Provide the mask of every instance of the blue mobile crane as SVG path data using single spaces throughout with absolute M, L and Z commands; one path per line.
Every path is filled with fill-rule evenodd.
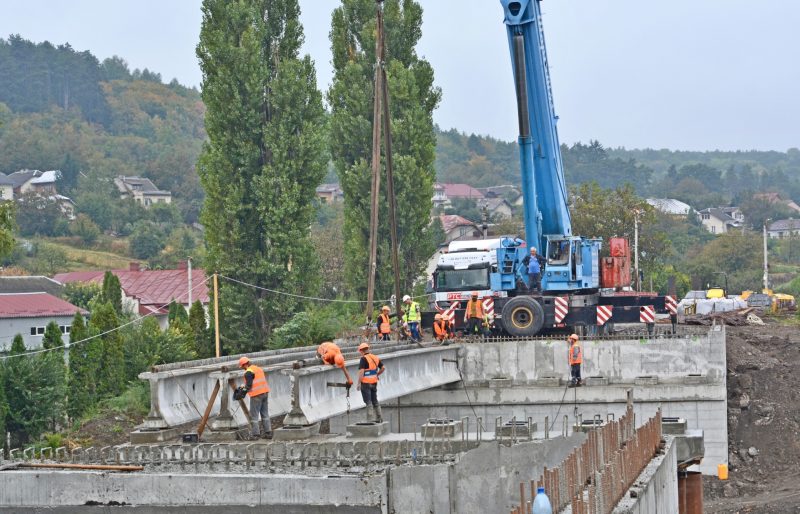
M 515 336 L 531 336 L 558 328 L 584 333 L 612 329 L 614 322 L 645 322 L 651 330 L 656 313 L 672 313 L 670 298 L 649 293 L 637 293 L 630 290 L 630 255 L 625 239 L 611 240 L 611 256 L 600 259 L 601 240 L 573 235 L 555 114 L 541 16 L 540 0 L 499 0 L 504 10 L 516 94 L 519 133 L 518 137 L 526 242 L 509 236 L 489 241 L 462 241 L 452 244 L 449 252 L 441 257 L 434 275 L 435 308 L 441 312 L 453 312 L 457 326 L 463 315 L 464 302 L 475 290 L 482 298 L 491 297 L 498 316 L 494 325 L 499 331 Z M 531 248 L 536 248 L 545 261 L 539 292 L 531 290 L 526 270 Z

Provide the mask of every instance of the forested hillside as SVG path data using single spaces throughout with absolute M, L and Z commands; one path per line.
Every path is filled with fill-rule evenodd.
M 88 194 L 113 196 L 112 178 L 118 175 L 137 175 L 149 178 L 160 188 L 171 191 L 184 221 L 196 222 L 202 192 L 194 168 L 204 137 L 203 119 L 204 109 L 198 91 L 181 86 L 175 80 L 168 85 L 162 84 L 160 75 L 146 70 L 129 70 L 124 60 L 116 56 L 101 62 L 88 51 L 77 52 L 68 45 L 54 46 L 49 43 L 34 44 L 16 35 L 6 40 L 0 40 L 0 171 L 8 174 L 21 169 L 61 170 L 63 175 L 58 191 L 73 197 L 80 213 Z

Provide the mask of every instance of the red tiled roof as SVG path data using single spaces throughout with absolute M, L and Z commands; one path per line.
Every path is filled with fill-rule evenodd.
M 455 183 L 442 183 L 445 194 L 448 198 L 459 198 L 482 199 L 484 198 L 484 194 L 477 189 L 467 184 Z
M 444 232 L 448 233 L 452 230 L 460 226 L 466 226 L 477 227 L 477 225 L 471 221 L 461 216 L 457 215 L 451 215 L 441 214 L 440 217 Z
M 85 315 L 89 313 L 88 312 L 66 301 L 46 293 L 42 292 L 38 293 L 0 294 L 0 318 L 20 318 L 66 316 L 74 316 L 75 312 L 80 312 Z
M 125 296 L 138 300 L 140 314 L 158 313 L 164 315 L 167 311 L 166 306 L 174 299 L 179 303 L 187 304 L 188 296 L 188 272 L 184 269 L 174 269 L 172 270 L 146 270 L 142 271 L 116 270 L 111 272 L 118 277 Z M 205 304 L 209 303 L 209 290 L 205 282 L 206 278 L 204 270 L 195 268 L 192 272 L 192 301 L 198 300 Z M 104 271 L 94 271 L 92 272 L 76 272 L 57 274 L 54 279 L 62 283 L 79 282 L 88 282 L 103 283 Z

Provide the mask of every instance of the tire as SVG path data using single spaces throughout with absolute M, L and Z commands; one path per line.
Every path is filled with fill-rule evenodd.
M 517 337 L 532 337 L 539 333 L 543 326 L 544 322 L 544 312 L 542 307 L 535 299 L 525 296 L 519 296 L 511 299 L 503 306 L 502 313 L 503 326 L 509 335 Z

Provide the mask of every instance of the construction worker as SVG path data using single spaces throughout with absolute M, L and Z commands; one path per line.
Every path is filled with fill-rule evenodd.
M 540 292 L 541 288 L 541 275 L 542 263 L 544 259 L 539 256 L 535 247 L 530 248 L 530 255 L 528 259 L 528 275 L 529 281 L 528 283 L 530 291 Z
M 485 314 L 483 304 L 478 296 L 478 292 L 472 291 L 470 300 L 467 303 L 464 317 L 464 321 L 466 326 L 466 334 L 473 335 L 476 331 L 485 336 L 484 322 L 485 320 Z
M 359 345 L 358 350 L 362 355 L 359 365 L 359 382 L 357 387 L 361 392 L 363 400 L 367 407 L 367 420 L 382 423 L 382 418 L 381 408 L 378 402 L 377 395 L 377 386 L 379 377 L 385 370 L 384 366 L 379 357 L 371 353 L 369 344 L 365 342 Z
M 434 337 L 439 341 L 444 341 L 450 338 L 449 323 L 440 313 L 436 313 L 434 317 L 433 329 L 434 333 Z
M 581 372 L 582 358 L 582 349 L 579 343 L 579 339 L 578 335 L 573 333 L 568 337 L 567 342 L 570 344 L 568 356 L 568 360 L 570 367 L 570 373 L 571 375 L 570 386 L 582 386 Z
M 403 297 L 403 302 L 406 306 L 403 320 L 407 325 L 411 333 L 412 340 L 418 343 L 421 342 L 421 336 L 419 330 L 419 324 L 421 320 L 421 312 L 418 303 L 412 300 L 408 294 Z
M 386 341 L 390 340 L 391 331 L 390 308 L 389 306 L 383 306 L 379 315 L 377 324 L 378 326 L 378 335 L 380 340 Z
M 339 347 L 335 343 L 328 341 L 320 344 L 317 350 L 317 354 L 324 364 L 333 365 L 340 368 L 344 372 L 347 387 L 349 388 L 353 382 L 345 366 L 345 360 Z
M 239 359 L 239 367 L 245 370 L 244 378 L 245 382 L 244 387 L 250 399 L 250 407 L 251 439 L 256 439 L 260 436 L 266 439 L 272 439 L 272 434 L 271 423 L 268 410 L 268 396 L 270 389 L 264 371 L 258 366 L 251 363 L 248 357 L 244 356 Z M 259 417 L 264 430 L 259 435 Z

